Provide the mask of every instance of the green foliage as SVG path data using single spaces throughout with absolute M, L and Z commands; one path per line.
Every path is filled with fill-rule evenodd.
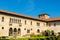
M 1 40 L 11 40 L 9 39 L 0 39 Z
M 15 40 L 28 40 L 28 38 L 18 38 Z
M 16 38 L 15 40 L 60 40 L 60 36 L 46 36 L 36 35 L 36 37 L 24 38 Z M 0 39 L 1 40 L 13 40 L 15 39 L 11 38 L 9 39 Z
M 56 37 L 58 38 L 56 39 L 60 40 L 60 35 Z
M 43 37 L 43 35 L 37 34 L 39 35 L 35 35 L 35 37 Z
M 49 33 L 50 31 L 51 30 L 47 30 L 45 31 Z
M 29 35 L 31 36 L 29 37 L 35 37 L 35 34 L 33 33 Z

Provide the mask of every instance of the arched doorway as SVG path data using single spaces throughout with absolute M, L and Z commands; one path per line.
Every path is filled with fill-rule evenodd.
M 11 28 L 9 28 L 9 36 L 12 36 L 13 34 L 13 29 Z
M 20 34 L 21 30 L 22 29 L 18 28 L 18 34 Z
M 17 32 L 17 30 L 18 29 L 14 28 L 14 32 Z
M 14 28 L 14 32 L 13 35 L 15 39 L 17 36 L 17 28 Z
M 18 28 L 18 35 L 21 35 L 21 30 L 22 29 Z
M 37 33 L 40 33 L 40 31 L 41 30 L 37 29 Z

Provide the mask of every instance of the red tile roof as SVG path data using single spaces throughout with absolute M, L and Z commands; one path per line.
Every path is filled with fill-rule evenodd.
M 3 13 L 14 15 L 18 16 L 22 16 L 28 18 L 30 18 L 38 20 L 47 21 L 45 22 L 54 21 L 60 21 L 60 18 L 54 18 L 44 19 L 44 20 L 39 18 L 35 18 L 30 16 L 26 16 L 21 14 L 17 14 L 13 12 L 3 11 L 5 10 L 0 10 L 0 12 L 5 12 Z
M 60 21 L 60 18 L 49 18 L 51 19 L 46 19 L 46 21 Z

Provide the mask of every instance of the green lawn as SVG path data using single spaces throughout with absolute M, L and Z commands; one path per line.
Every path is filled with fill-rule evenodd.
M 57 37 L 57 40 L 60 40 L 60 35 L 59 37 L 51 36 L 40 36 L 42 37 L 37 37 L 25 38 L 17 38 L 16 40 L 56 40 Z M 9 39 L 0 39 L 1 40 L 13 40 L 15 39 L 11 38 Z

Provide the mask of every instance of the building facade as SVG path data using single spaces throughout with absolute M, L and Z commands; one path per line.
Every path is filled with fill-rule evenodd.
M 60 32 L 60 18 L 50 18 L 48 14 L 43 14 L 39 15 L 39 18 L 35 18 L 23 15 L 10 12 L 0 10 L 0 36 L 14 36 L 15 31 L 17 34 L 15 34 L 19 37 L 25 37 L 25 36 L 33 33 L 37 35 L 38 34 L 39 34 L 43 31 L 47 30 L 51 30 L 49 31 L 53 30 L 57 33 Z

